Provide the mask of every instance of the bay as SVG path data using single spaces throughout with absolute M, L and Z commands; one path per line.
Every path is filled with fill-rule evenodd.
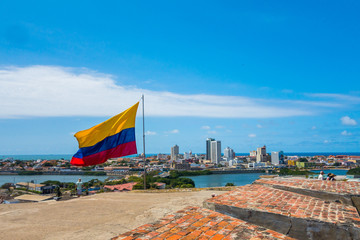
M 248 184 L 250 184 L 260 177 L 262 175 L 264 175 L 264 173 L 244 173 L 240 174 L 213 174 L 209 175 L 193 176 L 192 177 L 186 176 L 186 178 L 190 178 L 191 179 L 195 182 L 195 188 L 216 187 L 222 187 L 226 185 L 226 183 L 232 183 L 236 186 L 242 186 Z
M 218 187 L 225 186 L 227 182 L 228 183 L 234 183 L 235 186 L 241 186 L 253 183 L 255 180 L 259 179 L 260 175 L 266 175 L 263 173 L 247 173 L 245 174 L 216 174 L 196 176 L 191 177 L 187 176 L 185 177 L 192 179 L 195 183 L 195 187 L 197 188 L 214 187 Z M 337 169 L 333 169 L 331 170 L 323 170 L 325 174 L 332 173 L 338 176 L 342 175 L 346 175 L 347 170 Z M 318 173 L 322 170 L 315 170 L 311 172 L 315 172 Z

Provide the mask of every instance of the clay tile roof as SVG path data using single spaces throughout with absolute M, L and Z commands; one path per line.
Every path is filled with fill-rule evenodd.
M 121 191 L 125 190 L 130 191 L 134 188 L 132 187 L 138 183 L 136 182 L 132 182 L 130 183 L 114 185 L 106 185 L 103 187 L 113 191 L 116 190 Z

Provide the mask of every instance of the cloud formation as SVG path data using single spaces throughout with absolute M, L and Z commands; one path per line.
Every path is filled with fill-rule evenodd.
M 150 90 L 131 86 L 122 86 L 116 83 L 114 76 L 95 72 L 88 69 L 78 69 L 55 66 L 29 66 L 27 67 L 6 67 L 0 68 L 0 118 L 79 116 L 112 116 L 131 106 L 140 99 L 141 93 L 145 95 L 146 106 L 145 111 L 145 116 L 160 116 L 177 117 L 181 116 L 194 117 L 233 118 L 271 118 L 314 115 L 318 110 L 314 107 L 322 103 L 273 100 L 236 96 L 225 96 L 198 94 L 186 95 L 163 91 Z
M 156 135 L 157 133 L 153 131 L 147 131 L 146 130 L 145 135 Z
M 257 137 L 256 136 L 256 134 L 249 134 L 248 137 L 253 138 Z
M 179 133 L 179 130 L 178 129 L 174 129 L 165 133 L 168 133 L 175 134 Z
M 341 131 L 341 135 L 346 136 L 350 136 L 353 134 L 349 132 L 348 133 L 345 129 L 342 133 Z
M 357 125 L 357 123 L 353 118 L 352 120 L 349 116 L 345 116 L 340 119 L 343 125 L 348 125 L 353 126 Z

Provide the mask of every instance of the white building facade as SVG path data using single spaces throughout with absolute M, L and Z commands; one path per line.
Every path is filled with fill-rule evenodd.
M 211 160 L 211 142 L 216 140 L 212 138 L 207 138 L 206 141 L 206 151 L 205 160 Z
M 234 150 L 229 147 L 228 147 L 224 149 L 224 159 L 225 157 L 227 161 L 233 160 L 234 158 L 234 154 L 235 156 Z
M 176 145 L 172 147 L 171 150 L 171 161 L 176 161 L 178 157 L 179 153 L 179 147 L 180 146 Z
M 284 164 L 284 155 L 283 151 L 278 151 L 280 152 L 272 152 L 271 155 L 271 164 L 274 165 Z
M 211 141 L 211 162 L 215 164 L 219 164 L 221 160 L 221 141 Z

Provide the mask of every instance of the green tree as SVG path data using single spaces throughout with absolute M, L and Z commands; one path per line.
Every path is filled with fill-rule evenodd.
M 45 185 L 48 186 L 56 185 L 60 186 L 61 184 L 61 182 L 60 181 L 48 180 L 47 181 L 40 183 Z
M 350 175 L 360 175 L 360 167 L 356 167 L 358 168 L 355 168 L 348 170 L 349 171 L 345 174 Z
M 3 189 L 11 190 L 10 189 L 11 186 L 12 188 L 12 183 L 5 183 L 0 187 Z

